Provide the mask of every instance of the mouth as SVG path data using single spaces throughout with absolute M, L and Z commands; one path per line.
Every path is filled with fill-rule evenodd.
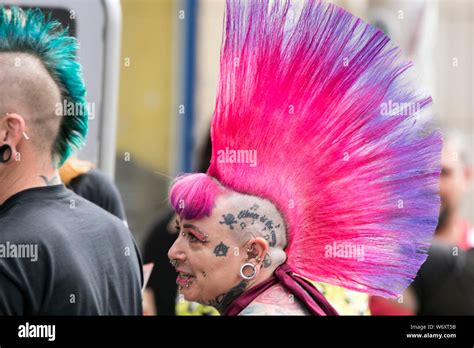
M 179 286 L 188 288 L 192 283 L 192 282 L 195 278 L 192 274 L 183 272 L 179 272 L 176 280 L 176 284 L 181 285 Z

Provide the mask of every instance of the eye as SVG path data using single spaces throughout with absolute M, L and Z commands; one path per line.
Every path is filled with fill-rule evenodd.
M 192 243 L 201 241 L 197 238 L 191 233 L 187 233 L 187 237 L 188 241 Z
M 187 239 L 190 243 L 201 242 L 198 238 L 191 233 L 184 231 L 183 232 L 182 230 L 181 235 Z

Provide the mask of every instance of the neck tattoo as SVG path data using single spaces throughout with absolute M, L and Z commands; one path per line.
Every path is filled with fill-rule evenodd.
M 50 179 L 49 179 L 45 176 L 44 175 L 40 175 L 40 176 L 43 180 L 45 182 L 46 186 L 51 186 L 60 184 L 61 182 L 57 176 L 54 176 Z
M 224 313 L 233 301 L 245 291 L 248 285 L 248 281 L 242 280 L 240 283 L 231 289 L 226 293 L 221 294 L 214 299 L 205 303 L 207 305 L 211 306 L 215 308 L 222 314 Z

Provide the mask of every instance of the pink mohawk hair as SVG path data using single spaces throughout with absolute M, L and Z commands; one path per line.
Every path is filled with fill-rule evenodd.
M 171 187 L 169 196 L 171 204 L 177 214 L 186 219 L 199 219 L 211 215 L 214 204 L 218 196 L 224 193 L 224 190 L 221 185 L 207 175 L 202 173 L 198 173 L 196 174 L 185 174 L 177 177 Z
M 289 265 L 302 276 L 352 289 L 386 297 L 397 296 L 409 285 L 426 258 L 439 213 L 438 183 L 440 171 L 441 136 L 437 130 L 430 130 L 418 121 L 419 112 L 431 103 L 431 98 L 420 94 L 411 75 L 411 63 L 401 60 L 400 52 L 380 30 L 334 5 L 318 1 L 244 1 L 228 0 L 227 4 L 218 96 L 211 128 L 213 151 L 208 176 L 216 179 L 227 189 L 268 199 L 273 202 L 282 214 L 288 227 L 289 242 L 286 251 Z M 237 151 L 254 151 L 258 159 L 256 165 L 220 160 L 219 154 L 230 149 Z M 209 215 L 216 192 L 208 187 L 203 189 L 205 210 Z M 203 179 L 190 176 L 186 185 L 171 191 L 188 191 Z M 347 246 L 358 248 L 359 254 L 347 257 Z

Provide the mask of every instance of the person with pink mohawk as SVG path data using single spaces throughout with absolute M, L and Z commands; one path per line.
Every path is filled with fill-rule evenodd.
M 420 120 L 420 114 L 431 102 L 431 98 L 420 93 L 412 76 L 411 62 L 403 61 L 399 50 L 384 33 L 335 5 L 319 1 L 229 1 L 226 7 L 225 26 L 220 65 L 220 77 L 216 106 L 211 125 L 212 157 L 207 174 L 184 174 L 175 179 L 170 190 L 170 201 L 178 216 L 177 227 L 181 233 L 167 254 L 178 273 L 177 281 L 184 299 L 214 306 L 224 315 L 274 314 L 309 315 L 338 315 L 335 310 L 313 285 L 311 281 L 319 281 L 374 295 L 396 297 L 411 283 L 425 260 L 436 225 L 440 204 L 438 190 L 442 141 L 440 133 Z

